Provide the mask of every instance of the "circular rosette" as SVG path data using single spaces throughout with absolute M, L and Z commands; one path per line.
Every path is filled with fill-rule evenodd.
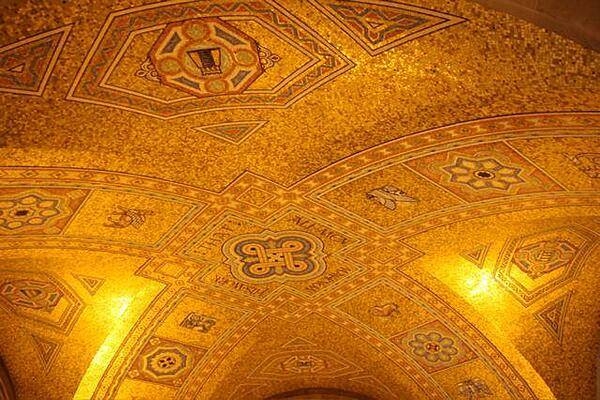
M 176 375 L 186 367 L 187 356 L 180 350 L 176 348 L 160 348 L 160 347 L 153 352 L 145 357 L 145 362 L 144 364 L 146 372 L 151 373 L 155 378 L 170 377 Z
M 412 348 L 413 354 L 424 358 L 428 361 L 433 363 L 440 362 L 447 362 L 451 361 L 452 357 L 458 354 L 458 350 L 455 346 L 453 340 L 436 332 L 431 332 L 427 334 L 421 333 L 416 334 L 412 340 L 410 340 L 408 344 Z
M 48 223 L 51 220 L 60 217 L 61 212 L 66 211 L 60 199 L 51 197 L 46 198 L 42 193 L 31 192 L 16 199 L 6 199 L 0 198 L 0 229 L 4 229 L 10 231 L 26 230 L 31 228 L 35 228 Z

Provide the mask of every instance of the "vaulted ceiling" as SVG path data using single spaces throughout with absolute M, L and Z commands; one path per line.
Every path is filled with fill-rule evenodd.
M 331 0 L 226 0 L 195 1 L 91 0 L 44 2 L 27 0 L 0 2 L 0 320 L 0 399 L 346 399 L 407 400 L 430 399 L 595 399 L 596 360 L 600 351 L 599 241 L 600 229 L 600 57 L 583 38 L 583 45 L 503 11 L 466 0 L 353 1 Z

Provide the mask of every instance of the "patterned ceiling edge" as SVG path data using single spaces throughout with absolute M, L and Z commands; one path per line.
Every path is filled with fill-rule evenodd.
M 334 324 L 342 327 L 361 337 L 372 346 L 382 353 L 400 367 L 431 400 L 441 399 L 447 400 L 448 395 L 434 378 L 429 374 L 425 370 L 421 365 L 405 353 L 399 353 L 394 345 L 388 342 L 381 334 L 363 326 L 353 319 L 349 319 L 347 314 L 341 312 L 335 308 L 337 301 L 332 298 L 330 306 L 322 306 L 315 309 L 315 312 L 322 316 Z M 380 282 L 390 282 L 384 278 L 379 278 L 373 282 L 373 279 L 378 275 L 374 273 L 369 273 L 346 285 L 344 289 L 351 292 L 355 295 L 368 288 L 371 282 L 375 285 Z M 398 289 L 399 285 L 392 283 L 391 286 Z M 402 293 L 406 294 L 406 290 L 402 289 Z
M 121 245 L 114 243 L 108 243 L 98 242 L 94 240 L 77 239 L 60 237 L 44 238 L 21 237 L 17 238 L 3 237 L 0 243 L 0 250 L 7 251 L 21 249 L 63 249 L 84 250 L 97 251 L 116 254 L 125 254 L 137 257 L 142 257 L 146 258 L 151 257 L 159 253 L 159 251 L 132 247 L 128 245 Z
M 359 177 L 352 174 L 358 171 L 369 173 L 385 166 L 386 163 L 393 163 L 398 156 L 403 155 L 403 160 L 408 160 L 416 156 L 415 151 L 420 151 L 416 154 L 428 154 L 433 151 L 452 148 L 467 143 L 477 143 L 487 138 L 485 141 L 494 141 L 512 138 L 549 135 L 556 136 L 556 131 L 568 131 L 561 134 L 568 136 L 577 134 L 571 131 L 592 131 L 588 133 L 581 133 L 585 136 L 595 136 L 600 128 L 600 111 L 589 111 L 585 112 L 558 112 L 523 114 L 514 114 L 466 121 L 413 133 L 372 147 L 353 154 L 329 165 L 295 183 L 291 187 L 305 189 L 309 193 L 315 193 L 326 185 L 330 187 L 339 183 L 344 178 L 350 180 Z M 338 177 L 333 179 L 329 176 Z
M 243 339 L 255 340 L 274 321 L 293 326 L 316 320 L 343 338 L 355 337 L 359 354 L 365 348 L 380 352 L 379 360 L 409 377 L 392 382 L 373 380 L 395 397 L 387 383 L 428 398 L 448 400 L 455 393 L 474 388 L 470 378 L 482 378 L 497 395 L 530 400 L 554 398 L 547 385 L 555 386 L 554 376 L 547 381 L 537 356 L 529 357 L 519 341 L 499 335 L 487 312 L 473 306 L 430 260 L 440 254 L 425 242 L 432 234 L 413 236 L 444 225 L 451 238 L 461 226 L 447 226 L 479 217 L 481 225 L 504 218 L 509 221 L 526 215 L 534 222 L 526 236 L 514 231 L 488 254 L 473 253 L 478 269 L 458 259 L 466 248 L 452 248 L 448 272 L 480 272 L 498 284 L 526 317 L 588 273 L 582 260 L 589 255 L 594 236 L 586 237 L 576 226 L 596 223 L 585 220 L 591 208 L 600 205 L 600 196 L 594 191 L 600 171 L 595 145 L 600 129 L 600 111 L 508 115 L 463 122 L 411 134 L 368 148 L 282 184 L 248 170 L 210 190 L 191 184 L 149 176 L 81 168 L 0 166 L 0 251 L 9 264 L 27 248 L 20 279 L 13 267 L 2 288 L 8 299 L 27 281 L 30 288 L 49 287 L 50 299 L 60 293 L 70 303 L 53 328 L 68 333 L 78 315 L 92 310 L 90 298 L 103 283 L 96 300 L 110 291 L 112 267 L 128 263 L 128 277 L 145 288 L 128 298 L 129 304 L 138 302 L 121 327 L 112 327 L 98 353 L 113 339 L 103 363 L 92 362 L 80 383 L 79 398 L 110 398 L 144 385 L 169 390 L 178 398 L 216 397 L 214 386 L 235 362 Z M 218 2 L 174 0 L 114 12 L 98 23 L 83 62 L 72 71 L 78 77 L 64 88 L 69 100 L 136 112 L 162 120 L 227 108 L 285 108 L 355 67 L 353 62 L 275 0 Z M 289 45 L 300 38 L 281 31 L 297 29 L 311 37 L 303 54 L 310 60 L 271 89 L 254 90 L 230 102 L 226 99 L 199 100 L 202 110 L 184 100 L 179 104 L 115 86 L 109 80 L 131 43 L 147 33 L 166 39 L 195 11 L 206 12 L 208 23 L 261 26 Z M 395 326 L 396 332 L 388 332 L 372 321 L 397 310 L 386 308 L 396 296 L 354 311 L 356 303 L 346 301 L 383 282 L 394 287 L 399 299 L 408 299 L 432 321 Z M 457 346 L 452 362 L 424 361 L 407 339 L 432 332 Z M 142 364 L 163 340 L 180 352 L 184 365 L 169 376 L 142 378 L 151 368 Z M 72 274 L 70 260 L 59 267 L 64 277 L 42 265 L 45 257 L 55 262 L 86 253 L 91 260 L 108 259 L 105 276 Z M 355 25 L 354 32 L 339 18 L 331 32 L 343 30 L 372 57 L 412 38 L 389 35 L 374 45 Z M 293 277 L 288 262 L 266 262 L 267 273 L 247 271 L 255 265 L 241 244 L 297 259 L 308 267 Z M 185 334 L 200 326 L 198 319 L 190 318 L 208 302 L 236 311 L 229 315 L 209 314 L 214 339 L 192 343 Z M 226 141 L 243 141 L 263 120 L 201 126 Z M 547 275 L 543 284 L 520 291 L 510 269 L 530 277 L 556 270 L 562 264 L 561 276 Z M 555 333 L 560 341 L 562 321 L 547 316 L 561 307 L 540 310 L 542 336 Z M 554 260 L 532 265 L 531 260 L 548 239 L 559 239 Z M 383 0 L 364 0 L 369 13 L 409 7 Z M 417 37 L 459 23 L 458 18 L 439 23 L 432 17 L 427 28 L 413 29 Z M 66 355 L 67 341 L 49 343 L 55 349 L 39 358 L 47 373 L 62 345 Z M 305 11 L 316 12 L 310 5 L 361 4 L 341 0 L 308 0 Z M 68 25 L 54 50 L 57 58 L 72 26 Z M 470 375 L 450 383 L 442 377 L 458 373 Z M 537 223 L 558 224 L 549 231 L 537 231 Z M 251 364 L 247 387 L 252 387 L 253 372 L 265 372 Z M 548 144 L 550 151 L 540 155 L 539 144 Z M 343 76 L 342 82 L 360 73 L 357 69 Z M 463 24 L 450 33 L 465 31 L 472 24 Z M 489 375 L 472 377 L 479 367 Z M 266 389 L 254 384 L 252 395 Z M 38 347 L 46 338 L 32 337 Z M 286 251 L 286 245 L 296 246 L 300 251 Z M 343 17 L 358 17 L 361 11 Z
M 387 282 L 399 290 L 405 292 L 409 297 L 418 301 L 447 324 L 457 330 L 477 351 L 489 365 L 501 375 L 508 389 L 515 394 L 516 398 L 530 399 L 543 398 L 535 395 L 508 361 L 494 345 L 476 328 L 437 295 L 400 271 L 388 272 L 394 277 Z M 228 336 L 234 341 L 215 347 L 222 349 L 202 369 L 195 372 L 190 381 L 183 386 L 180 393 L 186 394 L 181 398 L 194 398 L 195 393 L 186 391 L 190 388 L 201 388 L 205 380 L 197 380 L 201 377 L 207 378 L 212 370 L 218 367 L 221 359 L 248 333 L 269 314 L 269 308 L 258 307 L 248 317 L 247 324 L 242 324 L 239 331 Z M 177 299 L 191 293 L 178 285 L 173 285 L 158 296 L 139 323 L 145 327 L 145 332 L 151 332 L 155 324 L 177 303 Z M 357 324 L 350 326 L 348 320 L 339 316 L 339 312 L 334 309 L 335 302 L 330 305 L 323 305 L 312 309 L 313 312 L 323 316 L 335 323 L 365 338 L 377 348 L 382 349 L 383 344 L 379 334 L 372 333 L 369 329 Z M 414 374 L 417 383 L 434 398 L 446 398 L 444 393 L 427 374 L 422 374 L 422 368 L 407 359 L 395 360 L 409 373 Z M 119 366 L 114 365 L 106 371 L 103 380 L 104 384 L 98 387 L 97 396 L 104 396 L 115 391 L 121 380 L 117 376 L 122 376 L 128 364 L 124 363 Z M 366 283 L 371 283 L 376 274 L 370 273 L 339 290 L 352 291 L 359 287 L 363 289 L 367 287 Z M 124 354 L 131 354 L 132 346 L 140 346 L 140 333 L 136 333 L 136 337 L 132 337 L 120 350 Z M 397 359 L 398 353 L 390 349 L 384 353 L 393 359 Z M 218 296 L 210 299 L 219 301 Z M 249 306 L 248 302 L 241 307 Z M 193 296 L 203 296 L 198 293 Z
M 149 334 L 147 327 L 153 323 L 154 315 L 149 312 L 153 307 L 164 308 L 165 303 L 174 296 L 177 290 L 177 286 L 172 286 L 166 285 L 150 302 L 145 310 L 135 322 L 126 332 L 119 344 L 117 351 L 121 351 L 129 341 L 138 342 L 142 342 L 141 338 Z M 88 398 L 97 398 L 95 394 L 105 388 L 101 383 L 104 382 L 108 372 L 115 368 L 115 364 L 119 362 L 118 357 L 111 357 L 107 366 L 91 366 L 91 368 L 100 369 L 101 374 L 94 374 L 99 376 L 85 374 L 79 383 L 79 387 L 75 397 L 75 399 L 82 388 L 94 387 L 94 394 Z
M 392 234 L 399 239 L 408 238 L 438 227 L 452 224 L 458 222 L 504 213 L 539 209 L 544 208 L 585 206 L 596 206 L 600 204 L 600 195 L 592 192 L 570 192 L 566 193 L 546 193 L 514 196 L 510 198 L 488 200 L 472 204 L 455 206 L 442 210 L 432 212 L 409 219 L 388 229 L 384 229 L 364 219 L 358 217 L 327 201 L 327 206 L 336 211 L 336 213 L 330 212 L 329 218 L 334 221 L 341 222 L 346 218 L 354 222 L 363 229 L 366 224 L 374 231 L 384 235 Z
M 402 242 L 404 238 L 435 227 L 471 218 L 534 208 L 599 205 L 600 195 L 584 190 L 569 190 L 545 175 L 536 175 L 545 186 L 533 192 L 516 192 L 504 197 L 461 198 L 462 192 L 455 190 L 456 205 L 413 218 L 415 222 L 399 225 L 387 230 L 341 212 L 316 194 L 316 188 L 334 185 L 346 177 L 368 175 L 378 163 L 404 156 L 407 163 L 414 159 L 413 154 L 402 154 L 408 149 L 428 146 L 433 150 L 419 156 L 434 157 L 448 148 L 443 146 L 466 137 L 478 139 L 466 147 L 491 143 L 509 152 L 517 152 L 508 143 L 498 139 L 563 137 L 576 138 L 596 137 L 600 113 L 554 113 L 501 117 L 469 122 L 419 133 L 392 141 L 346 158 L 287 188 L 247 171 L 219 193 L 212 192 L 164 180 L 121 173 L 70 168 L 0 167 L 0 187 L 11 204 L 21 199 L 44 202 L 44 196 L 65 200 L 57 209 L 65 210 L 67 217 L 53 217 L 54 224 L 32 234 L 18 234 L 0 244 L 2 250 L 25 248 L 61 248 L 102 251 L 130 254 L 147 260 L 135 273 L 163 283 L 167 286 L 150 306 L 122 344 L 118 354 L 137 355 L 159 320 L 155 314 L 164 313 L 177 293 L 192 293 L 196 296 L 207 296 L 231 304 L 241 298 L 229 287 L 208 284 L 204 278 L 221 268 L 214 260 L 192 252 L 203 238 L 209 238 L 229 221 L 245 218 L 257 232 L 273 231 L 272 225 L 280 223 L 278 230 L 285 230 L 311 238 L 310 230 L 318 229 L 322 236 L 327 231 L 331 259 L 338 257 L 347 271 L 333 279 L 323 277 L 325 283 L 313 291 L 297 286 L 262 289 L 262 293 L 239 302 L 239 308 L 253 311 L 234 333 L 226 337 L 220 350 L 211 350 L 180 389 L 183 398 L 194 398 L 212 370 L 218 366 L 231 349 L 261 321 L 279 312 L 277 303 L 292 297 L 299 308 L 281 317 L 296 322 L 314 312 L 342 327 L 348 324 L 347 319 L 340 318 L 334 306 L 335 293 L 352 293 L 392 267 L 397 268 L 422 256 L 422 252 Z M 85 240 L 67 235 L 73 217 L 81 215 L 81 207 L 92 193 L 127 192 L 131 195 L 161 198 L 174 204 L 186 203 L 178 215 L 190 214 L 183 224 L 173 223 L 168 231 L 160 235 L 165 240 L 141 242 L 131 239 L 113 239 L 114 231 L 104 238 Z M 441 302 L 431 291 L 425 296 L 417 284 L 401 273 L 395 277 L 404 289 L 414 286 L 411 296 L 430 299 L 420 301 L 445 326 L 453 329 L 500 378 L 506 388 L 518 398 L 529 399 L 544 398 L 533 393 L 521 376 L 495 346 L 472 325 L 452 314 L 449 304 Z M 349 330 L 368 338 L 375 348 L 386 349 L 391 360 L 409 373 L 419 387 L 434 398 L 446 398 L 444 392 L 422 366 L 402 352 L 392 350 L 392 345 L 358 324 Z M 114 393 L 131 363 L 116 356 L 98 386 L 94 386 L 99 399 Z M 392 246 L 392 259 L 383 259 L 379 265 L 374 255 L 370 273 L 361 266 L 365 255 Z M 117 214 L 130 224 L 144 225 L 142 210 L 121 209 Z M 307 298 L 318 299 L 320 304 L 316 308 L 304 302 Z M 163 267 L 170 263 L 181 265 L 176 272 Z M 122 220 L 111 217 L 111 228 Z M 369 236 L 369 249 L 362 248 L 366 242 L 365 235 Z M 25 193 L 14 201 L 14 193 Z M 247 197 L 252 190 L 261 195 Z M 533 163 L 521 157 L 523 163 Z M 305 233 L 295 231 L 301 227 Z M 147 210 L 150 219 L 154 214 Z
M 504 332 L 492 321 L 481 315 L 467 300 L 451 290 L 442 282 L 420 273 L 410 275 L 397 268 L 385 274 L 387 279 L 407 294 L 411 299 L 420 303 L 437 315 L 447 324 L 455 328 L 461 337 L 466 338 L 472 337 L 475 347 L 483 349 L 485 361 L 491 363 L 493 369 L 500 368 L 505 371 L 506 375 L 500 374 L 504 384 L 508 391 L 518 398 L 525 393 L 529 396 L 543 400 L 556 398 L 552 391 L 536 369 L 524 356 L 514 344 L 507 339 Z M 490 354 L 496 351 L 501 355 L 499 359 Z M 517 383 L 519 379 L 526 384 Z
M 361 285 L 368 282 L 369 280 L 370 279 L 374 277 L 374 275 L 365 275 L 362 277 L 358 277 L 358 280 L 357 280 L 350 285 L 354 285 L 343 288 L 337 289 L 342 291 L 343 292 L 350 292 L 357 287 L 356 285 L 360 286 Z M 265 313 L 268 310 L 264 309 Z M 219 296 L 215 296 L 216 299 Z
M 590 206 L 600 206 L 600 195 L 590 192 L 569 192 L 571 193 L 523 195 L 519 198 L 503 199 L 497 199 L 435 212 L 412 219 L 396 229 L 382 232 L 376 231 L 389 239 L 389 234 L 393 234 L 393 239 L 400 240 L 411 237 L 435 228 L 459 222 L 503 213 L 548 208 Z M 149 257 L 158 254 L 169 246 L 181 249 L 185 247 L 185 243 L 173 242 L 168 242 L 163 246 L 155 249 L 135 244 L 119 243 L 112 241 L 91 238 L 61 237 L 36 238 L 30 235 L 6 236 L 0 244 L 0 250 L 34 248 L 57 249 L 73 249 L 90 250 L 144 257 Z M 324 208 L 317 208 L 322 213 L 328 213 L 329 223 L 344 223 L 344 218 Z M 354 231 L 365 234 L 373 231 L 365 228 L 360 222 L 350 228 Z M 344 253 L 351 252 L 362 245 L 359 240 L 352 246 L 344 249 Z M 264 221 L 283 211 L 279 210 L 265 216 Z M 182 258 L 178 258 L 178 262 L 183 262 L 186 258 L 184 254 Z M 189 242 L 188 238 L 183 242 Z M 248 218 L 248 214 L 243 215 Z
M 471 345 L 485 362 L 495 371 L 502 370 L 500 374 L 507 389 L 517 398 L 543 399 L 547 397 L 542 393 L 533 391 L 533 381 L 538 388 L 545 385 L 533 368 L 516 350 L 497 334 L 493 335 L 494 339 L 489 339 L 490 333 L 496 329 L 491 326 L 486 326 L 484 335 L 481 328 L 477 328 L 454 307 L 440 297 L 439 293 L 424 285 L 400 270 L 396 268 L 392 271 L 388 271 L 382 276 L 365 276 L 347 285 L 344 290 L 356 296 L 382 283 L 394 288 L 429 311 Z M 357 323 L 352 328 L 354 333 L 366 338 L 372 345 L 385 352 L 388 357 L 398 357 L 395 347 L 382 345 L 385 338 L 378 332 Z M 337 320 L 340 324 L 349 325 L 353 319 L 347 320 L 347 315 L 343 315 L 336 309 L 343 301 L 332 299 L 332 303 L 326 307 L 321 307 L 316 310 L 331 320 Z M 437 382 L 418 382 L 427 394 L 435 393 Z M 445 392 L 438 387 L 440 398 L 446 398 Z M 403 366 L 410 373 L 416 373 L 413 367 Z M 525 380 L 522 376 L 524 370 L 529 371 Z M 439 287 L 440 291 L 448 295 L 447 289 Z M 414 368 L 420 370 L 418 363 Z M 517 369 L 516 364 L 520 367 L 523 371 Z M 469 308 L 465 303 L 461 306 Z
M 173 285 L 164 289 L 160 294 L 155 297 L 142 316 L 136 321 L 136 326 L 144 326 L 145 330 L 132 329 L 121 343 L 116 354 L 122 354 L 126 359 L 132 354 L 136 354 L 143 344 L 142 338 L 148 336 L 160 322 L 159 316 L 164 317 L 170 310 L 176 306 L 180 298 L 190 293 L 187 289 Z M 242 317 L 242 321 L 237 330 L 219 339 L 220 346 L 213 346 L 207 355 L 214 354 L 218 357 L 222 357 L 234 348 L 236 344 L 258 324 L 270 314 L 263 310 L 256 310 L 255 312 L 249 313 Z M 93 394 L 92 399 L 109 398 L 113 397 L 118 387 L 126 376 L 126 371 L 129 367 L 129 362 L 123 362 L 115 355 L 105 370 Z M 196 373 L 184 382 L 182 389 L 192 387 L 201 388 L 197 381 L 198 375 L 208 379 L 209 375 L 208 371 L 214 370 L 219 363 L 215 357 L 211 357 L 209 363 L 205 363 L 202 370 L 196 369 Z M 179 398 L 197 398 L 189 396 L 189 391 L 188 396 Z M 211 298 L 211 302 L 220 299 Z
M 430 156 L 444 151 L 468 148 L 483 143 L 508 146 L 507 139 L 517 139 L 555 137 L 596 137 L 600 126 L 600 113 L 546 113 L 499 117 L 468 122 L 418 133 L 397 139 L 350 156 L 322 169 L 299 182 L 287 188 L 251 172 L 245 171 L 218 194 L 192 186 L 161 179 L 116 172 L 56 167 L 0 167 L 0 181 L 4 188 L 18 188 L 24 185 L 49 185 L 53 188 L 119 190 L 126 188 L 130 192 L 153 196 L 187 204 L 191 207 L 186 217 L 181 218 L 179 225 L 182 232 L 190 232 L 202 226 L 211 218 L 215 219 L 225 210 L 243 213 L 244 217 L 254 216 L 257 221 L 266 221 L 287 205 L 295 204 L 306 210 L 311 210 L 327 216 L 327 221 L 363 234 L 376 232 L 381 235 L 393 235 L 398 239 L 415 235 L 435 227 L 473 218 L 487 216 L 510 211 L 598 204 L 598 195 L 588 191 L 570 191 L 549 181 L 549 186 L 540 193 L 513 193 L 509 197 L 482 198 L 470 203 L 459 198 L 456 204 L 409 218 L 388 226 L 382 226 L 368 219 L 359 216 L 323 197 L 337 188 L 380 170 L 403 163 L 410 163 L 416 156 L 409 149 L 426 147 L 419 156 Z M 159 249 L 183 247 L 189 238 L 174 237 L 166 235 L 150 246 Z M 250 190 L 268 197 L 258 203 L 243 199 Z M 96 243 L 110 246 L 113 241 L 91 240 Z M 88 241 L 71 235 L 74 243 Z M 132 246 L 148 248 L 147 244 L 127 243 Z M 31 235 L 28 231 L 14 237 Z M 511 152 L 518 152 L 514 147 L 509 146 Z

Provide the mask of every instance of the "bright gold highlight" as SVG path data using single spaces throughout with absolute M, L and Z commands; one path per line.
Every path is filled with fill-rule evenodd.
M 111 315 L 113 322 L 113 327 L 93 358 L 88 368 L 82 378 L 75 394 L 72 400 L 87 400 L 93 398 L 93 394 L 99 382 L 109 363 L 116 354 L 118 348 L 137 320 L 137 316 L 132 313 L 140 304 L 145 300 L 148 290 L 142 290 L 134 297 L 128 296 L 116 297 L 107 302 L 106 307 L 106 311 Z M 126 314 L 129 309 L 130 315 Z

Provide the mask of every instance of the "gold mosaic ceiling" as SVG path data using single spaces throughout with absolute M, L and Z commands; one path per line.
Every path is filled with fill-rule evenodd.
M 598 283 L 600 219 L 600 94 L 598 53 L 516 18 L 466 0 L 355 1 L 325 0 L 140 1 L 90 0 L 42 2 L 1 1 L 0 50 L 0 324 L 1 386 L 10 399 L 7 370 L 18 399 L 415 399 L 593 399 L 600 342 L 600 301 Z

